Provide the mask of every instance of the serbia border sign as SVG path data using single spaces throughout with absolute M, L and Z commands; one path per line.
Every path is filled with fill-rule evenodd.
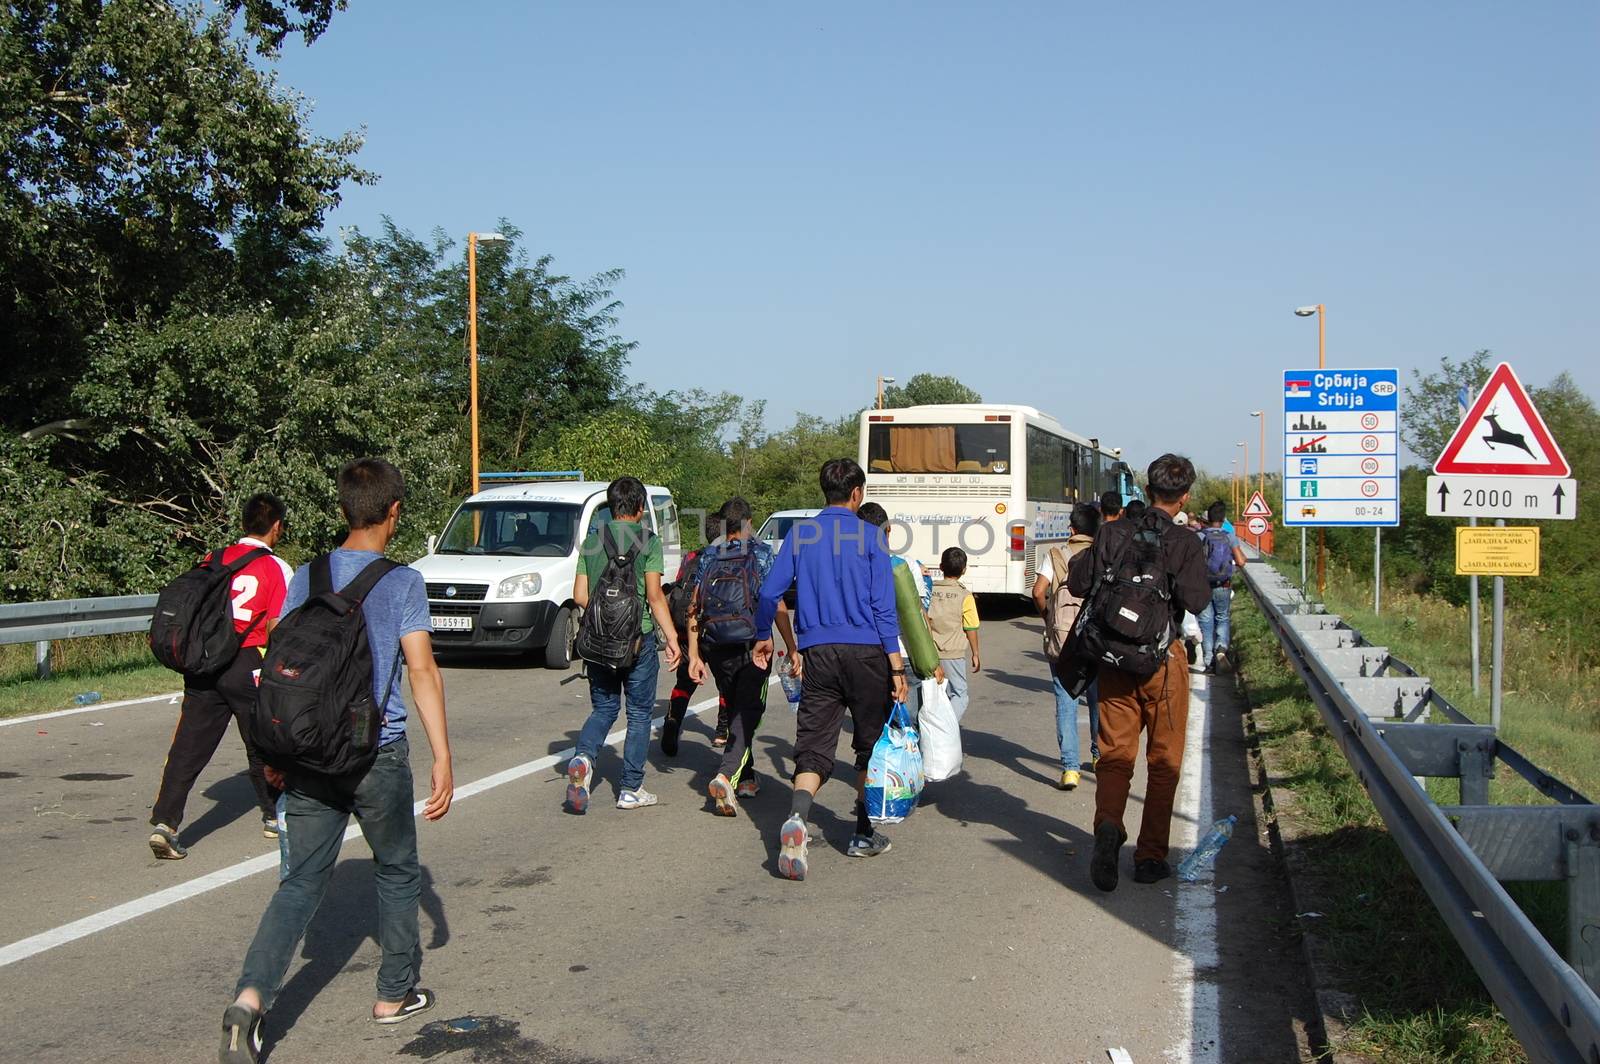
M 1285 370 L 1284 375 L 1284 502 L 1282 519 L 1287 526 L 1398 526 L 1400 513 L 1398 494 L 1398 368 Z

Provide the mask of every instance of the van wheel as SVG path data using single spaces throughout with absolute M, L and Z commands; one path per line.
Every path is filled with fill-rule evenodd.
M 544 663 L 547 668 L 564 671 L 570 668 L 576 656 L 575 645 L 578 628 L 577 610 L 572 607 L 565 607 L 559 611 L 552 627 L 550 638 L 544 650 Z

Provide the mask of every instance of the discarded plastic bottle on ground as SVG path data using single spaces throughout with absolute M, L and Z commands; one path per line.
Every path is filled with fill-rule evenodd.
M 75 704 L 81 706 L 91 705 L 100 702 L 104 696 L 99 691 L 90 691 L 76 695 L 74 699 Z
M 1188 856 L 1180 864 L 1176 874 L 1179 879 L 1188 882 L 1194 882 L 1202 871 L 1210 867 L 1219 851 L 1231 837 L 1237 820 L 1236 816 L 1231 815 L 1216 822 Z
M 784 652 L 779 652 L 778 671 L 781 685 L 786 698 L 791 705 L 798 704 L 801 698 L 802 684 L 801 679 L 794 676 L 792 668 L 792 663 Z

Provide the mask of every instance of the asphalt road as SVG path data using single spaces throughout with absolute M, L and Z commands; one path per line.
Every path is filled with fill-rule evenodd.
M 1054 715 L 1036 622 L 986 607 L 984 671 L 974 679 L 963 775 L 929 787 L 915 816 L 890 831 L 894 850 L 871 862 L 845 859 L 852 795 L 843 773 L 824 787 L 813 818 L 827 833 L 804 884 L 776 877 L 776 831 L 787 811 L 793 719 L 776 692 L 757 748 L 764 790 L 734 821 L 711 816 L 702 790 L 715 766 L 708 717 L 692 722 L 676 760 L 652 748 L 647 786 L 661 795 L 660 807 L 628 813 L 611 807 L 619 764 L 613 750 L 601 755 L 598 797 L 587 816 L 564 815 L 558 754 L 571 746 L 588 710 L 585 682 L 499 659 L 447 662 L 446 682 L 459 802 L 444 822 L 420 826 L 424 887 L 422 983 L 438 991 L 440 1006 L 414 1024 L 382 1029 L 367 1021 L 376 969 L 375 896 L 365 843 L 351 840 L 266 1031 L 271 1061 L 589 1062 L 754 1060 L 1105 1061 L 1108 1047 L 1124 1047 L 1135 1061 L 1291 1061 L 1300 1057 L 1310 1003 L 1278 869 L 1252 811 L 1241 720 L 1231 681 L 1195 677 L 1190 743 L 1174 830 L 1175 858 L 1215 816 L 1238 813 L 1241 825 L 1208 884 L 1135 886 L 1126 847 L 1122 889 L 1103 895 L 1087 881 L 1094 777 L 1075 793 L 1057 792 Z M 0 728 L 0 1061 L 214 1061 L 220 1020 L 257 919 L 275 883 L 276 848 L 260 836 L 238 739 L 230 734 L 194 792 L 182 836 L 192 853 L 184 862 L 155 862 L 145 844 L 146 822 L 177 706 L 155 701 Z M 413 754 L 418 796 L 425 795 L 429 757 L 418 727 Z M 1129 818 L 1136 825 L 1142 765 Z

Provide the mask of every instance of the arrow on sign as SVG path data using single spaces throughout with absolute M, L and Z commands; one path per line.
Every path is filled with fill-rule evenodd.
M 1554 493 L 1555 505 L 1555 511 L 1558 516 L 1562 511 L 1562 504 L 1565 493 L 1563 486 L 1558 484 L 1555 489 Z
M 1442 511 L 1447 509 L 1447 501 L 1450 488 L 1447 483 L 1441 482 L 1438 489 L 1438 493 L 1440 501 L 1440 508 Z

